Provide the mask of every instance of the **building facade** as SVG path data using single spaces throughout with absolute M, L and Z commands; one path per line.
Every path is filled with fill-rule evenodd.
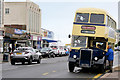
M 41 10 L 38 5 L 32 2 L 5 2 L 4 5 L 4 23 L 5 33 L 4 42 L 4 46 L 7 46 L 6 50 L 5 50 L 6 52 L 9 46 L 12 47 L 13 51 L 16 47 L 21 46 L 31 46 L 31 47 L 35 46 L 38 47 L 35 45 L 40 45 L 41 37 L 42 37 L 41 34 Z
M 49 44 L 53 42 L 57 42 L 58 41 L 54 40 L 54 32 L 52 31 L 41 28 L 42 39 L 41 43 L 41 47 L 44 48 L 45 47 L 49 47 Z
M 120 40 L 120 29 L 118 29 L 117 32 L 117 37 L 115 38 L 117 38 L 116 42 L 118 43 Z
M 120 0 L 118 3 L 118 29 L 120 29 Z
M 4 31 L 4 19 L 3 21 L 4 17 L 4 13 L 3 15 L 4 11 L 4 0 L 0 0 L 0 53 L 4 52 L 3 51 L 3 43 Z

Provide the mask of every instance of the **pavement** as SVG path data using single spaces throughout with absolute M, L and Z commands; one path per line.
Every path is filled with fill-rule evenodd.
M 2 63 L 3 59 L 3 54 L 0 53 L 0 63 Z
M 114 66 L 113 68 L 113 72 L 112 73 L 106 72 L 106 74 L 102 75 L 99 80 L 120 80 L 120 62 L 119 64 L 120 60 L 120 51 L 115 54 L 119 53 L 118 54 L 118 57 L 114 57 L 117 59 L 113 62 L 115 63 L 117 60 L 118 62 L 117 66 Z
M 113 69 L 115 70 L 111 73 L 108 72 L 99 79 L 100 80 L 120 80 L 120 75 L 119 77 L 120 71 L 120 67 L 117 67 Z

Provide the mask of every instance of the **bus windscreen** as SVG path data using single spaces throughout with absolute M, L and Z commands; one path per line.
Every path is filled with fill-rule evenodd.
M 104 14 L 91 14 L 90 22 L 93 23 L 104 23 Z
M 73 47 L 86 47 L 86 43 L 87 37 L 77 36 L 73 36 L 72 39 L 72 43 L 73 41 L 72 46 Z
M 77 13 L 76 16 L 76 22 L 88 22 L 89 18 L 89 13 Z

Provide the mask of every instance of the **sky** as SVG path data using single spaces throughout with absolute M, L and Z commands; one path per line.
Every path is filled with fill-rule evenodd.
M 41 23 L 42 21 L 41 27 L 45 29 L 47 29 L 53 31 L 55 35 L 54 38 L 56 40 L 61 40 L 61 42 L 65 44 L 69 44 L 71 39 L 68 38 L 68 35 L 73 33 L 72 32 L 73 23 L 75 15 L 75 11 L 79 8 L 98 8 L 106 10 L 115 20 L 117 23 L 118 21 L 118 1 L 120 0 L 31 0 L 32 1 L 39 5 L 40 8 L 42 12 L 42 16 Z M 25 0 L 4 0 L 7 1 L 27 1 Z M 28 1 L 30 0 L 28 0 L 26 0 Z

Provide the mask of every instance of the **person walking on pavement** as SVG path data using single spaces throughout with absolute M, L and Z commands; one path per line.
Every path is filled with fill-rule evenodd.
M 108 50 L 106 54 L 107 58 L 108 62 L 109 60 L 109 66 L 111 74 L 112 72 L 113 63 L 114 57 L 114 53 L 112 49 L 112 46 L 110 45 L 108 45 Z
M 11 53 L 11 49 L 12 50 L 10 46 L 9 47 L 9 53 Z

